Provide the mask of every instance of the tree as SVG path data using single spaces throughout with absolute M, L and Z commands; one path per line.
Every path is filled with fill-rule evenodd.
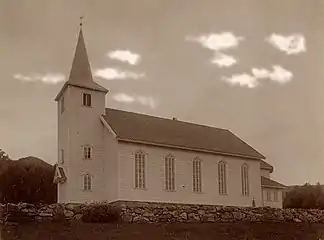
M 53 203 L 57 201 L 56 197 L 57 193 L 57 186 L 53 182 L 54 171 L 54 167 L 48 164 L 41 160 L 30 157 L 26 159 L 14 161 L 8 161 L 9 163 L 6 169 L 0 176 L 0 201 L 4 203 L 16 203 L 23 202 L 35 204 L 42 203 Z
M 1 149 L 0 150 L 0 160 L 10 160 L 9 156 L 6 152 Z
M 283 204 L 285 208 L 294 208 L 315 209 L 324 209 L 324 196 L 323 187 L 319 182 L 315 185 L 311 185 L 307 183 L 302 186 L 297 186 L 292 189 L 287 195 L 285 199 Z

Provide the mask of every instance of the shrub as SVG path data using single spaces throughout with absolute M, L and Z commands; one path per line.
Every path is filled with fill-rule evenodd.
M 83 215 L 81 219 L 83 222 L 102 223 L 107 223 L 118 222 L 120 219 L 120 211 L 118 208 L 114 207 L 104 204 L 97 204 L 95 205 L 90 205 L 83 209 L 82 214 Z

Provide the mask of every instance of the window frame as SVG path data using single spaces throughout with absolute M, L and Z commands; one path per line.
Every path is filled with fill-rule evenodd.
M 193 159 L 192 164 L 192 171 L 193 169 L 192 178 L 192 191 L 195 193 L 202 193 L 202 161 L 201 159 L 197 157 L 198 158 Z
M 274 193 L 274 201 L 277 202 L 279 201 L 278 192 L 276 189 L 273 193 Z
M 90 145 L 84 145 L 82 149 L 83 151 L 83 159 L 86 160 L 92 160 L 93 156 L 93 147 Z
M 171 154 L 170 154 L 164 157 L 164 185 L 165 191 L 172 192 L 176 191 L 175 182 L 175 159 L 173 155 Z
M 142 150 L 138 150 L 140 151 L 135 152 L 134 157 L 134 165 L 135 163 L 134 170 L 135 175 L 134 178 L 135 182 L 134 187 L 136 189 L 146 189 L 146 162 L 147 154 L 145 154 Z
M 268 188 L 266 191 L 266 201 L 272 201 L 271 194 L 271 192 Z
M 86 107 L 92 107 L 92 95 L 89 93 L 83 92 L 82 95 L 82 105 Z
M 245 162 L 241 167 L 241 182 L 242 186 L 241 192 L 243 196 L 248 196 L 250 195 L 250 191 L 249 174 L 249 167 Z
M 91 174 L 90 173 L 86 173 L 82 175 L 82 187 L 83 191 L 92 191 L 92 178 L 93 178 Z
M 227 195 L 228 190 L 227 187 L 227 163 L 223 160 L 218 163 L 218 182 L 219 194 L 222 195 Z

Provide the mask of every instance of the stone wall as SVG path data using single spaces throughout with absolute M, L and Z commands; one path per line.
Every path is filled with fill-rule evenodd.
M 189 205 L 154 203 L 132 202 L 115 202 L 107 205 L 113 210 L 119 213 L 122 221 L 131 223 L 156 222 L 294 222 L 299 223 L 303 222 L 310 223 L 324 223 L 324 211 L 318 210 L 286 209 L 264 208 L 246 208 L 214 206 Z M 0 205 L 0 217 L 5 222 L 38 221 L 54 221 L 77 220 L 81 220 L 85 210 L 90 209 L 99 204 L 64 204 L 42 205 L 37 206 L 29 204 L 22 203 L 20 204 L 14 204 Z

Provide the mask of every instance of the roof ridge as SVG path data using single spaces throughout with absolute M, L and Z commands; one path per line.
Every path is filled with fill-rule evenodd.
M 142 113 L 134 112 L 123 110 L 118 109 L 114 108 L 106 108 L 107 111 L 107 109 L 116 111 L 125 112 L 131 114 L 133 114 L 145 116 L 156 118 L 158 119 L 171 121 L 178 122 L 186 124 L 195 125 L 197 126 L 209 128 L 216 129 L 224 131 L 228 131 L 232 133 L 233 134 L 229 129 L 216 127 L 214 126 L 199 124 L 191 122 L 179 120 L 174 120 L 169 118 L 158 116 L 151 115 Z

